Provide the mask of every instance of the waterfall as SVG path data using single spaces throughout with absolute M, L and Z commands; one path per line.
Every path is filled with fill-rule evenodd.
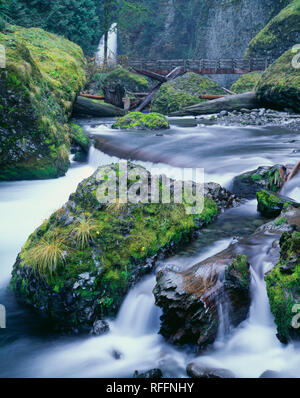
M 111 66 L 116 65 L 117 61 L 117 24 L 115 23 L 111 25 L 111 26 L 108 33 L 107 53 L 108 61 L 107 59 L 107 64 Z M 104 36 L 103 34 L 99 43 L 97 51 L 95 55 L 95 63 L 98 67 L 99 66 L 103 65 L 104 61 Z

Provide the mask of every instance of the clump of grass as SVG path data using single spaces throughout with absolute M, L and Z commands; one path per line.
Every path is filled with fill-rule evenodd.
M 76 241 L 78 246 L 82 249 L 83 249 L 89 245 L 89 242 L 93 240 L 93 238 L 92 234 L 96 229 L 96 227 L 93 222 L 90 218 L 84 217 L 84 218 L 80 220 L 78 224 L 74 229 Z
M 51 240 L 42 239 L 36 246 L 30 249 L 28 260 L 37 271 L 41 274 L 51 274 L 55 273 L 58 267 L 65 262 L 66 256 L 66 250 L 64 241 L 62 237 L 57 237 Z
M 125 208 L 127 207 L 127 203 L 121 203 L 119 200 L 119 198 L 117 198 L 115 203 L 112 203 L 107 206 L 107 210 L 109 213 L 118 214 L 124 212 Z

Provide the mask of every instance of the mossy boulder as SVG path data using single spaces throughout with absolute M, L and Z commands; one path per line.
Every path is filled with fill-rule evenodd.
M 300 112 L 300 76 L 299 69 L 296 69 L 292 64 L 295 54 L 291 49 L 285 53 L 264 72 L 256 88 L 257 97 L 264 103 L 272 107 L 283 109 L 286 108 L 291 108 L 296 112 Z
M 192 72 L 188 72 L 182 76 L 163 84 L 153 100 L 151 106 L 151 112 L 158 112 L 167 115 L 189 106 L 205 101 L 198 98 L 201 93 L 202 94 L 224 95 L 224 92 L 218 84 L 211 79 L 202 76 Z
M 150 88 L 150 83 L 145 77 L 132 72 L 122 66 L 118 66 L 106 74 L 103 79 L 103 84 L 110 87 L 119 84 L 123 86 L 127 91 L 134 92 L 148 92 Z
M 241 76 L 231 87 L 230 90 L 237 94 L 245 93 L 250 91 L 254 91 L 255 87 L 260 79 L 262 75 L 262 73 L 256 72 L 251 72 Z
M 237 196 L 249 199 L 256 199 L 256 193 L 264 189 L 271 191 L 275 193 L 279 192 L 283 185 L 289 172 L 288 168 L 283 165 L 277 165 L 273 166 L 261 166 L 254 170 L 247 172 L 235 177 L 233 180 L 231 191 Z
M 34 28 L 29 29 L 10 25 L 4 33 L 0 33 L 0 44 L 6 47 L 6 69 L 0 69 L 0 165 L 1 169 L 0 180 L 8 180 L 44 178 L 50 178 L 64 175 L 69 166 L 69 150 L 70 145 L 68 120 L 72 110 L 72 105 L 78 93 L 85 84 L 85 61 L 82 51 L 78 46 L 62 37 Z
M 189 205 L 185 201 L 181 204 L 167 203 L 136 203 L 130 202 L 123 204 L 118 201 L 106 204 L 97 200 L 99 191 L 114 186 L 115 176 L 120 176 L 123 172 L 117 164 L 99 168 L 93 175 L 80 183 L 75 193 L 70 196 L 69 201 L 31 234 L 19 254 L 13 269 L 11 287 L 21 301 L 36 309 L 60 327 L 67 328 L 80 328 L 91 327 L 95 320 L 116 314 L 129 288 L 143 275 L 151 270 L 159 256 L 172 252 L 179 245 L 190 240 L 193 233 L 214 220 L 220 209 L 217 204 L 219 198 L 229 204 L 232 200 L 232 195 L 216 184 L 213 186 L 205 184 L 204 208 L 192 214 L 186 211 Z M 137 175 L 132 176 L 133 170 L 146 173 L 146 181 L 150 190 L 151 176 L 144 168 L 128 163 L 127 190 L 139 191 L 136 185 L 138 181 Z M 157 187 L 157 192 L 164 192 L 165 185 L 162 181 Z M 154 188 L 151 184 L 151 193 Z
M 122 117 L 117 118 L 115 122 L 112 126 L 112 128 L 128 129 L 135 130 L 154 130 L 169 129 L 170 127 L 168 120 L 165 116 L 158 113 L 153 113 L 145 114 L 141 112 L 131 112 L 126 115 Z
M 73 122 L 72 121 L 69 125 L 70 129 L 70 133 L 71 143 L 72 143 L 79 146 L 84 152 L 88 153 L 89 149 L 91 145 L 91 141 L 89 137 L 84 131 L 82 127 L 77 124 Z
M 280 241 L 280 246 L 281 250 L 280 259 L 277 265 L 267 274 L 265 278 L 267 286 L 267 290 L 271 311 L 274 316 L 277 327 L 278 337 L 282 342 L 286 343 L 292 339 L 300 340 L 300 329 L 295 327 L 294 321 L 300 307 L 294 308 L 295 304 L 299 305 L 300 301 L 300 232 L 296 232 L 290 233 L 286 232 L 282 234 Z M 299 316 L 296 320 L 299 322 Z
M 300 43 L 300 0 L 292 0 L 289 4 L 263 28 L 250 43 L 245 55 L 247 57 L 269 57 L 276 59 L 296 44 Z
M 257 192 L 257 200 L 258 204 L 257 209 L 264 217 L 269 218 L 274 218 L 280 215 L 281 211 L 287 209 L 290 205 L 295 204 L 293 200 L 289 199 L 265 190 L 260 190 L 262 191 Z

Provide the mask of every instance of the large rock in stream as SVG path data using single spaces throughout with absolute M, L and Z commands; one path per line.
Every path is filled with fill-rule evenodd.
M 81 182 L 66 204 L 56 212 L 30 235 L 17 259 L 13 269 L 11 284 L 19 299 L 53 321 L 58 328 L 69 329 L 90 329 L 96 320 L 114 316 L 117 312 L 128 290 L 142 276 L 151 270 L 159 256 L 163 256 L 174 251 L 176 247 L 191 238 L 195 232 L 214 220 L 221 208 L 232 205 L 235 197 L 217 184 L 205 184 L 204 189 L 204 210 L 197 207 L 191 215 L 187 211 L 190 205 L 177 203 L 150 203 L 151 194 L 166 192 L 167 187 L 163 181 L 155 186 L 151 184 L 151 174 L 141 167 L 128 163 L 127 188 L 129 192 L 138 192 L 137 202 L 120 203 L 117 199 L 116 203 L 104 203 L 97 199 L 99 193 L 114 189 L 116 178 L 126 172 L 116 164 L 99 168 L 92 176 Z M 146 194 L 140 185 L 143 180 L 146 185 Z M 171 196 L 174 191 L 174 180 L 171 184 Z M 142 180 L 137 178 L 142 175 Z

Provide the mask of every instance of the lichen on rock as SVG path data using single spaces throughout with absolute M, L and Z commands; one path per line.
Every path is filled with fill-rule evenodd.
M 63 38 L 40 29 L 32 28 L 28 29 L 16 26 L 9 25 L 5 32 L 0 34 L 0 44 L 6 47 L 6 68 L 0 70 L 0 163 L 1 169 L 0 180 L 32 179 L 37 178 L 50 178 L 64 175 L 69 166 L 69 132 L 68 119 L 72 111 L 72 105 L 78 93 L 85 84 L 85 59 L 81 49 L 75 44 Z
M 117 118 L 115 122 L 112 126 L 112 128 L 118 129 L 145 130 L 152 130 L 169 129 L 170 127 L 168 120 L 165 116 L 158 113 L 153 112 L 151 113 L 145 114 L 141 112 L 131 112 L 126 115 L 122 117 Z

